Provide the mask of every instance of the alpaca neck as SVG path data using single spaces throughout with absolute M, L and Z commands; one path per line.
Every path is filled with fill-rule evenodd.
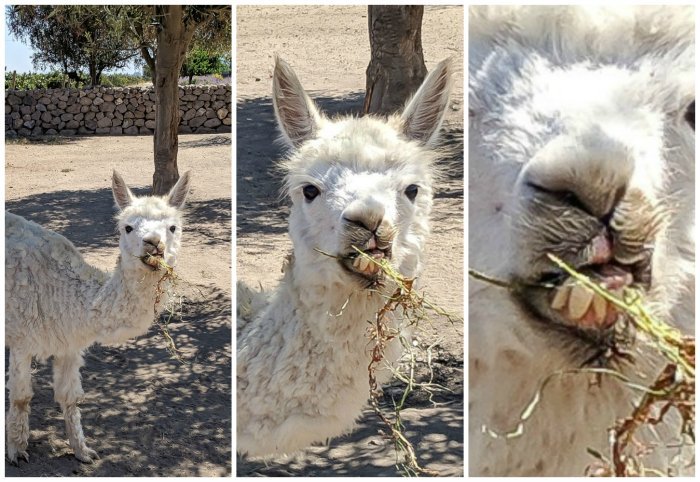
M 120 258 L 112 275 L 101 288 L 97 291 L 92 299 L 89 313 L 89 325 L 94 332 L 95 341 L 104 344 L 112 344 L 124 342 L 134 337 L 145 333 L 155 318 L 162 310 L 167 301 L 167 295 L 164 291 L 156 309 L 156 294 L 159 288 L 158 283 L 162 276 L 160 271 L 152 272 L 139 269 L 135 270 L 124 267 Z M 160 289 L 165 291 L 170 287 L 170 283 L 165 281 L 161 283 Z
M 287 285 L 288 299 L 279 298 L 278 302 L 285 303 L 295 311 L 295 316 L 309 334 L 328 347 L 337 346 L 338 341 L 346 340 L 355 347 L 357 355 L 365 359 L 365 350 L 370 344 L 370 339 L 366 334 L 368 324 L 375 321 L 378 312 L 387 300 L 380 293 L 363 288 L 354 282 L 349 282 L 344 275 L 336 277 L 310 276 L 308 270 L 291 263 L 291 268 L 286 271 L 282 283 Z M 387 286 L 383 291 L 391 291 Z

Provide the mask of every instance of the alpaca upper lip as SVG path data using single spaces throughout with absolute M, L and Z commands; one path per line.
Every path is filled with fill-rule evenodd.
M 642 262 L 631 265 L 620 263 L 614 260 L 601 263 L 590 263 L 575 267 L 576 270 L 585 274 L 592 274 L 596 277 L 603 278 L 610 275 L 614 271 L 627 273 L 632 277 L 628 285 L 634 285 L 645 290 L 649 289 L 651 282 L 651 261 L 649 259 Z M 562 269 L 556 269 L 541 274 L 535 283 L 541 285 L 560 285 L 568 278 L 568 274 Z

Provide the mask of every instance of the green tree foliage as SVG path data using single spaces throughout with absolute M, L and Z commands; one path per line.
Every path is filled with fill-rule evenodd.
M 116 17 L 110 14 L 109 6 L 63 5 L 58 6 L 42 5 L 13 5 L 6 8 L 8 30 L 17 38 L 28 42 L 36 52 L 31 56 L 35 67 L 56 67 L 71 79 L 79 83 L 100 84 L 103 70 L 126 67 L 139 52 L 133 38 L 125 35 L 125 25 Z M 83 73 L 86 69 L 89 77 L 85 78 Z
M 203 76 L 213 74 L 221 74 L 228 68 L 222 56 L 223 55 L 196 48 L 189 52 L 181 69 L 181 75 L 188 78 L 188 83 L 192 85 L 194 76 Z

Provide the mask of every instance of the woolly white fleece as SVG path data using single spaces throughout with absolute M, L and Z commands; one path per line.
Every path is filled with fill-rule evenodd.
M 451 64 L 443 61 L 431 74 L 401 115 L 386 121 L 370 117 L 329 120 L 320 113 L 306 94 L 288 65 L 277 60 L 273 92 L 277 117 L 285 140 L 293 150 L 281 166 L 286 171 L 285 188 L 292 201 L 289 232 L 295 249 L 280 284 L 268 300 L 239 285 L 239 328 L 237 344 L 237 451 L 252 456 L 288 453 L 349 431 L 369 396 L 368 369 L 372 344 L 366 332 L 386 300 L 380 293 L 369 290 L 334 259 L 317 251 L 343 256 L 348 249 L 347 218 L 380 221 L 395 233 L 392 243 L 392 262 L 405 277 L 420 275 L 422 253 L 429 230 L 435 151 L 431 149 L 437 137 L 450 92 Z M 396 339 L 386 348 L 385 361 L 394 362 L 400 357 L 401 347 Z M 312 200 L 305 198 L 304 187 L 314 185 L 320 193 Z M 404 192 L 410 184 L 419 186 L 415 200 L 410 200 Z M 389 370 L 381 371 L 378 382 L 387 380 Z M 384 291 L 390 293 L 394 288 L 388 285 Z
M 179 209 L 183 204 L 189 185 L 189 175 L 185 173 L 168 197 L 135 198 L 118 175 L 114 173 L 114 194 L 119 207 L 120 255 L 113 273 L 107 273 L 87 264 L 72 243 L 62 236 L 12 213 L 5 213 L 6 270 L 5 275 L 5 342 L 10 351 L 9 381 L 10 405 L 7 417 L 7 445 L 10 462 L 17 463 L 18 455 L 28 460 L 27 447 L 29 432 L 28 422 L 29 404 L 32 394 L 30 369 L 33 356 L 42 361 L 53 356 L 55 399 L 63 408 L 69 441 L 78 459 L 88 462 L 97 457 L 96 452 L 86 446 L 77 405 L 83 396 L 79 370 L 83 364 L 82 351 L 94 343 L 111 344 L 121 343 L 146 332 L 154 319 L 154 309 L 159 313 L 167 302 L 168 280 L 160 286 L 165 292 L 156 308 L 156 286 L 163 272 L 153 270 L 139 259 L 147 252 L 157 246 L 168 264 L 175 266 L 182 231 Z

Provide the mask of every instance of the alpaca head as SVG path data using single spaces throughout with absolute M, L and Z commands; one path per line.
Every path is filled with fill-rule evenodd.
M 189 171 L 183 174 L 167 196 L 160 197 L 156 196 L 135 197 L 116 170 L 113 174 L 112 188 L 114 199 L 120 211 L 117 216 L 119 233 L 120 259 L 122 268 L 139 272 L 147 272 L 155 269 L 146 262 L 149 256 L 161 257 L 169 266 L 174 266 L 180 245 L 182 226 L 180 211 L 184 204 L 189 190 L 190 178 Z
M 282 137 L 290 153 L 282 165 L 285 172 L 285 191 L 291 199 L 290 233 L 294 246 L 295 265 L 306 272 L 308 281 L 330 285 L 372 286 L 381 276 L 380 270 L 372 263 L 359 257 L 355 247 L 377 259 L 388 258 L 406 276 L 415 276 L 420 269 L 420 258 L 428 231 L 428 219 L 432 204 L 432 187 L 436 156 L 435 146 L 450 94 L 452 67 L 450 60 L 442 61 L 429 76 L 401 113 L 386 120 L 371 117 L 327 119 L 304 91 L 295 74 L 285 62 L 277 58 L 273 81 L 273 97 L 275 112 Z
M 694 127 L 687 121 L 694 97 L 692 77 L 684 74 L 693 61 L 689 51 L 662 52 L 665 46 L 646 60 L 643 55 L 596 63 L 592 52 L 579 61 L 567 49 L 549 54 L 537 47 L 520 46 L 514 42 L 507 47 L 496 47 L 476 72 L 471 73 L 471 89 L 477 157 L 485 160 L 481 168 L 503 173 L 505 231 L 498 235 L 507 239 L 503 255 L 507 260 L 507 274 L 522 285 L 519 298 L 530 314 L 547 325 L 561 328 L 597 345 L 608 338 L 617 319 L 622 316 L 614 306 L 586 288 L 577 286 L 546 257 L 551 253 L 619 294 L 630 284 L 644 290 L 660 316 L 666 316 L 681 291 L 669 289 L 683 269 L 674 257 L 684 237 L 682 224 L 692 222 L 686 215 L 692 207 L 691 197 Z

